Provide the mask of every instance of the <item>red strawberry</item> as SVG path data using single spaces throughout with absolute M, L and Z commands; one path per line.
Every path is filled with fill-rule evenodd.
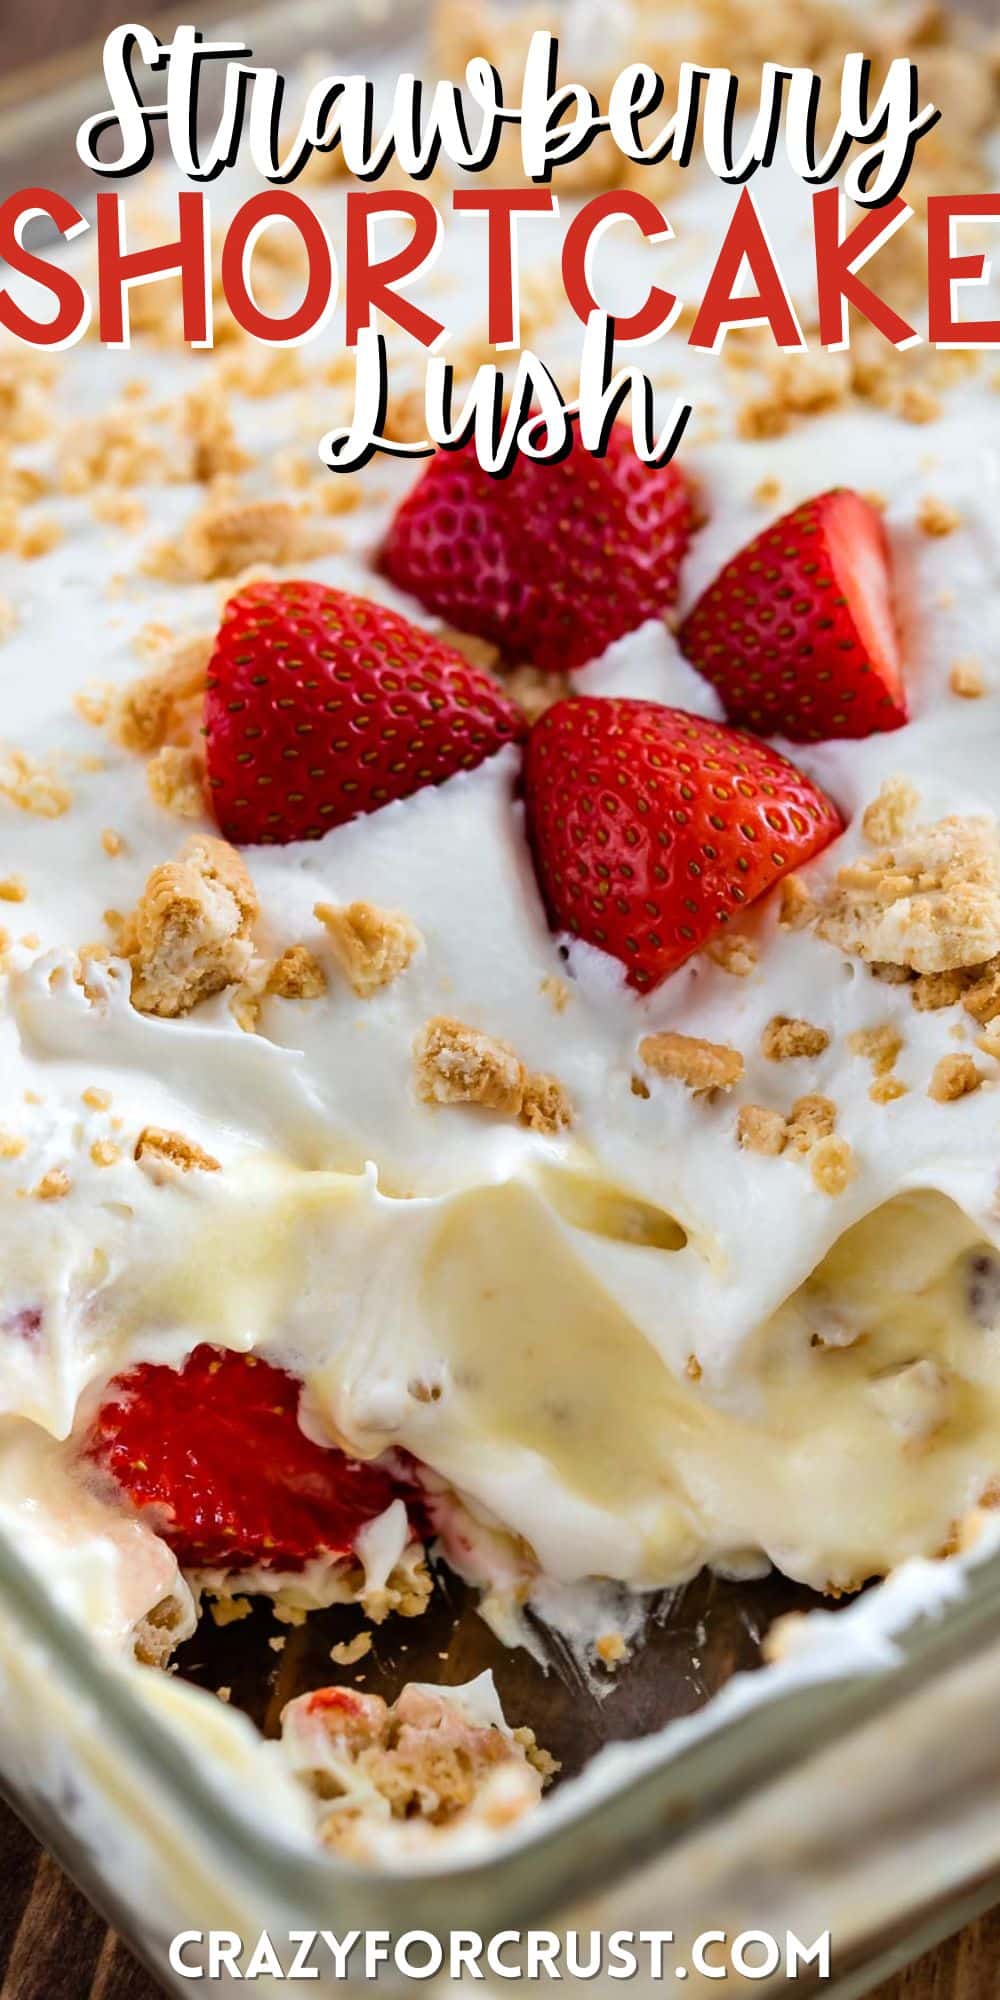
M 690 538 L 694 513 L 687 481 L 675 463 L 658 470 L 645 466 L 635 454 L 629 430 L 615 426 L 605 459 L 596 459 L 575 440 L 563 462 L 536 462 L 519 455 L 509 476 L 496 481 L 480 468 L 472 447 L 436 456 L 395 516 L 383 552 L 383 566 L 394 581 L 458 627 L 494 641 L 507 653 L 549 670 L 574 668 L 599 655 L 612 641 L 668 609 L 676 600 L 679 568 Z
M 899 648 L 892 612 L 888 544 L 880 515 L 864 498 L 849 489 L 835 489 L 806 502 L 764 531 L 734 557 L 699 600 L 680 628 L 680 645 L 690 661 L 718 690 L 729 718 L 755 730 L 807 742 L 833 737 L 861 737 L 899 727 L 908 719 Z
M 790 870 L 824 848 L 842 829 L 833 804 L 788 760 L 752 736 L 660 704 L 628 699 L 570 697 L 553 705 L 532 728 L 526 749 L 524 787 L 536 869 L 553 929 L 570 932 L 621 960 L 638 991 L 651 990 Z
M 355 1462 L 338 1449 L 318 1446 L 300 1429 L 297 1418 L 299 1385 L 289 1374 L 258 1358 L 200 1345 L 180 1369 L 144 1364 L 113 1380 L 83 1451 L 109 1476 L 188 1567 L 237 1569 L 260 1563 L 278 1569 L 297 1569 L 316 1556 L 348 1554 L 362 1526 L 410 1490 L 380 1464 Z
M 213 809 L 223 834 L 236 843 L 279 843 L 319 837 L 329 829 L 475 766 L 524 732 L 523 717 L 492 679 L 438 639 L 383 605 L 311 582 L 262 582 L 249 585 L 228 601 L 209 668 L 205 708 L 208 782 Z

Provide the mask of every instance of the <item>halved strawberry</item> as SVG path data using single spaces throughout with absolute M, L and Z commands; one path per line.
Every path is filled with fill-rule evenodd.
M 899 648 L 893 616 L 888 546 L 881 516 L 871 504 L 850 489 L 835 489 L 809 500 L 761 533 L 729 562 L 684 620 L 678 639 L 687 658 L 717 688 L 730 719 L 762 733 L 779 733 L 798 741 L 863 736 L 900 727 L 908 719 Z
M 524 731 L 523 717 L 489 676 L 436 638 L 386 607 L 315 582 L 261 582 L 244 587 L 227 603 L 209 669 L 205 707 L 208 788 L 212 807 L 222 832 L 237 844 L 280 843 L 319 837 L 329 829 L 477 765 Z
M 605 459 L 594 458 L 575 438 L 569 455 L 560 462 L 538 462 L 519 455 L 509 476 L 497 481 L 480 468 L 472 446 L 434 457 L 392 521 L 381 559 L 389 577 L 455 626 L 493 641 L 507 654 L 548 670 L 576 668 L 599 655 L 611 642 L 668 609 L 676 599 L 680 564 L 691 537 L 693 512 L 690 489 L 678 465 L 650 469 L 636 456 L 628 428 L 614 427 Z
M 754 737 L 676 709 L 641 700 L 569 697 L 550 708 L 532 728 L 525 755 L 524 790 L 536 870 L 553 930 L 571 933 L 621 960 L 635 989 L 650 991 L 789 871 L 826 846 L 843 829 L 838 811 L 819 789 L 784 757 Z
M 317 1556 L 349 1554 L 363 1525 L 385 1510 L 397 1496 L 412 1497 L 415 1489 L 380 1463 L 360 1463 L 311 1441 L 298 1424 L 299 1382 L 262 1359 L 202 1345 L 192 1351 L 180 1370 L 146 1363 L 113 1380 L 83 1449 L 85 1457 L 108 1476 L 188 1568 L 240 1569 L 259 1564 L 276 1569 L 297 1569 Z

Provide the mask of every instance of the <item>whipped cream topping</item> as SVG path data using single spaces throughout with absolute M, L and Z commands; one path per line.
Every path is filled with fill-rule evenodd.
M 989 1337 L 969 1321 L 954 1272 L 975 1245 L 1000 1242 L 996 1203 L 997 1063 L 978 1056 L 985 1085 L 955 1104 L 927 1096 L 934 1064 L 973 1041 L 971 1021 L 927 1011 L 810 932 L 782 930 L 772 895 L 741 926 L 757 957 L 744 978 L 699 955 L 644 1001 L 631 994 L 615 961 L 549 934 L 527 847 L 515 751 L 310 842 L 244 851 L 262 906 L 254 941 L 267 958 L 296 943 L 325 955 L 315 904 L 364 901 L 405 912 L 423 941 L 404 974 L 368 999 L 330 969 L 326 992 L 308 1001 L 264 997 L 256 1033 L 243 1030 L 223 993 L 178 1020 L 137 1013 L 121 960 L 76 979 L 75 949 L 109 936 L 104 912 L 132 908 L 148 875 L 199 823 L 174 820 L 150 798 L 142 761 L 107 743 L 72 708 L 88 681 L 125 683 L 138 671 L 134 636 L 148 620 L 195 632 L 217 623 L 218 590 L 140 574 L 143 544 L 180 528 L 202 496 L 191 485 L 151 483 L 148 528 L 131 535 L 93 520 L 83 497 L 52 499 L 64 539 L 31 566 L 0 556 L 0 584 L 18 618 L 0 653 L 7 739 L 56 768 L 73 799 L 51 819 L 1 803 L 3 871 L 24 879 L 25 899 L 11 906 L 0 1054 L 10 1151 L 0 1162 L 0 1210 L 6 1215 L 0 1386 L 19 1510 L 44 1486 L 53 1446 L 84 1423 L 109 1376 L 142 1359 L 177 1363 L 201 1339 L 265 1351 L 306 1379 L 310 1419 L 361 1455 L 403 1444 L 457 1490 L 477 1518 L 519 1535 L 555 1580 L 607 1576 L 650 1587 L 688 1575 L 705 1559 L 747 1568 L 769 1556 L 808 1582 L 844 1586 L 939 1543 L 997 1470 L 999 1368 Z M 807 874 L 814 890 L 863 845 L 859 816 L 885 779 L 901 772 L 918 790 L 921 819 L 999 809 L 1000 453 L 991 435 L 995 390 L 982 373 L 959 379 L 929 423 L 846 404 L 764 440 L 738 436 L 717 359 L 692 354 L 677 335 L 635 362 L 661 371 L 666 397 L 689 391 L 701 415 L 682 451 L 705 514 L 682 571 L 682 613 L 742 543 L 795 502 L 838 482 L 884 493 L 912 721 L 897 733 L 785 750 L 836 799 L 848 828 Z M 413 1088 L 414 1039 L 436 1013 L 509 1041 L 525 1065 L 557 1076 L 575 1110 L 571 1130 L 550 1139 L 472 1107 L 428 1105 Z M 852 1227 L 885 1213 L 833 1271 L 882 1331 L 885 1368 L 960 1362 L 962 1386 L 946 1443 L 914 1469 L 910 1390 L 870 1397 L 862 1349 L 816 1356 L 812 1302 L 796 1296 Z M 740 1150 L 737 1111 L 758 1102 L 784 1112 L 809 1091 L 831 1098 L 857 1171 L 837 1197 L 816 1186 L 802 1159 Z M 656 624 L 623 638 L 574 678 L 581 691 L 656 699 L 717 717 L 718 700 Z M 137 372 L 163 400 L 191 386 L 205 362 L 158 346 L 116 355 L 86 344 L 59 360 L 54 397 L 63 414 L 106 405 Z M 409 472 L 383 464 L 338 526 L 342 546 L 299 567 L 427 618 L 378 574 L 371 559 Z M 635 1093 L 642 1036 L 669 1029 L 738 1047 L 746 1073 L 734 1093 L 711 1100 L 653 1076 Z M 269 491 L 268 454 L 285 445 L 309 463 L 316 402 L 297 390 L 260 400 L 232 398 L 251 491 Z M 693 174 L 672 200 L 678 286 L 694 292 L 734 196 Z M 806 281 L 808 202 L 778 171 L 760 193 L 792 289 Z M 151 1177 L 132 1156 L 145 1125 L 180 1131 L 219 1162 L 221 1172 Z M 901 1035 L 899 1100 L 873 1103 L 870 1066 L 849 1049 L 856 1032 L 887 1023 Z M 760 1044 L 776 1013 L 808 1020 L 830 1037 L 821 1054 L 775 1065 Z M 96 1621 L 117 1632 L 125 1604 L 169 1590 L 152 1535 L 131 1523 L 138 1552 L 127 1594 Z M 617 231 L 605 278 L 625 304 L 649 281 L 648 256 Z M 987 691 L 974 702 L 950 692 L 951 665 L 981 659 Z M 932 540 L 917 525 L 927 496 L 955 510 L 954 532 Z M 579 331 L 561 322 L 546 336 L 557 370 Z M 899 1252 L 893 1286 L 878 1272 L 882 1228 Z M 938 1300 L 914 1343 L 913 1288 Z M 341 196 L 311 190 L 337 234 Z M 58 1199 L 40 1198 L 53 1173 L 69 1183 Z M 478 294 L 465 274 L 458 316 Z

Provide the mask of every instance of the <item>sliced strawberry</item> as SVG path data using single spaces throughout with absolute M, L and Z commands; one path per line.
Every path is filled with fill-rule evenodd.
M 85 1457 L 107 1474 L 187 1567 L 237 1569 L 259 1564 L 276 1569 L 297 1569 L 315 1557 L 350 1553 L 360 1529 L 401 1495 L 406 1498 L 415 1491 L 382 1464 L 356 1462 L 336 1448 L 325 1448 L 309 1440 L 298 1424 L 299 1383 L 291 1376 L 259 1358 L 199 1345 L 179 1370 L 146 1363 L 113 1380 L 84 1447 Z
M 808 501 L 765 530 L 733 558 L 698 601 L 680 628 L 680 645 L 690 661 L 718 690 L 730 719 L 762 733 L 779 733 L 798 741 L 864 736 L 897 728 L 908 719 L 899 648 L 893 617 L 888 545 L 881 516 L 872 505 L 850 489 L 835 489 Z
M 657 471 L 637 458 L 628 429 L 615 426 L 605 459 L 594 458 L 577 441 L 563 462 L 538 462 L 519 455 L 509 476 L 496 481 L 480 468 L 472 447 L 436 456 L 397 512 L 383 550 L 383 566 L 396 583 L 459 628 L 492 640 L 508 654 L 547 670 L 574 668 L 599 655 L 610 642 L 667 610 L 676 600 L 679 568 L 690 539 L 693 520 L 691 494 L 683 472 L 673 463 Z
M 205 708 L 208 788 L 221 831 L 238 845 L 318 838 L 329 829 L 471 768 L 523 733 L 523 717 L 489 676 L 436 638 L 383 605 L 311 582 L 262 582 L 249 585 L 228 601 L 209 668 Z
M 682 711 L 639 700 L 569 697 L 550 708 L 533 727 L 526 748 L 524 788 L 536 869 L 553 930 L 571 933 L 621 960 L 635 989 L 650 991 L 785 874 L 825 847 L 843 828 L 837 810 L 819 789 L 785 758 L 756 738 Z

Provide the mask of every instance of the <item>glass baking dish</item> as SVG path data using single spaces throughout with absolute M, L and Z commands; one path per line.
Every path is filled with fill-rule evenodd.
M 456 1587 L 446 1585 L 421 1630 L 388 1628 L 377 1638 L 373 1681 L 390 1693 L 421 1670 L 456 1683 L 492 1665 L 510 1715 L 534 1723 L 569 1775 L 538 1816 L 483 1859 L 404 1872 L 359 1869 L 309 1846 L 253 1795 L 251 1740 L 221 1705 L 201 1697 L 201 1732 L 189 1730 L 192 1708 L 176 1681 L 119 1664 L 53 1600 L 13 1547 L 0 1537 L 0 1781 L 19 1811 L 128 1939 L 166 1989 L 187 1990 L 166 1960 L 175 1932 L 229 1929 L 251 1943 L 264 1928 L 286 1960 L 291 1932 L 506 1930 L 673 1931 L 666 1976 L 679 1966 L 693 1991 L 714 1991 L 715 1980 L 692 1961 L 692 1941 L 706 1931 L 831 1939 L 830 1979 L 815 1964 L 799 1969 L 793 1990 L 857 1995 L 1000 1897 L 1000 1703 L 1000 1555 L 985 1528 L 974 1552 L 946 1563 L 912 1565 L 855 1604 L 792 1629 L 780 1660 L 761 1671 L 760 1632 L 782 1611 L 810 1609 L 817 1600 L 777 1578 L 740 1584 L 705 1578 L 657 1605 L 647 1646 L 606 1700 L 569 1675 L 543 1678 L 527 1654 L 503 1654 Z M 10 81 L 0 91 L 0 193 L 36 178 L 69 187 L 76 170 L 71 134 L 100 91 L 96 51 Z M 328 1676 L 329 1638 L 353 1630 L 350 1612 L 331 1611 L 291 1638 L 279 1669 L 255 1621 L 217 1632 L 205 1624 L 180 1657 L 183 1676 L 207 1689 L 231 1684 L 235 1702 L 266 1727 L 283 1698 Z M 362 68 L 366 49 L 399 45 L 420 27 L 421 4 L 324 6 L 320 0 L 294 0 L 212 21 L 212 32 L 240 36 L 252 20 L 255 54 L 285 65 L 330 42 Z M 767 1995 L 791 1987 L 784 1964 L 753 1985 Z M 324 1970 L 310 1990 L 331 1993 L 337 1981 Z M 255 1990 L 278 1993 L 280 1982 L 264 1974 Z

